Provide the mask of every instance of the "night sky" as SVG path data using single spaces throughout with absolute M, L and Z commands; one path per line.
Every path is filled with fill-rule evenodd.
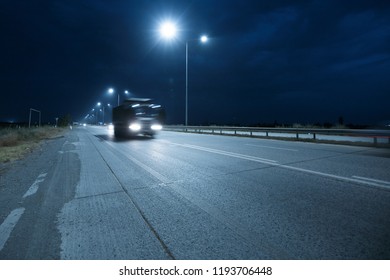
M 29 107 L 42 111 L 42 121 L 54 123 L 56 118 L 70 113 L 74 121 L 82 120 L 94 107 L 98 101 L 117 105 L 117 96 L 106 93 L 111 86 L 124 99 L 124 90 L 128 90 L 132 97 L 151 97 L 166 108 L 167 122 L 171 124 L 183 124 L 185 117 L 185 42 L 189 45 L 188 66 L 189 124 L 234 124 L 249 125 L 270 123 L 291 124 L 337 123 L 341 116 L 345 123 L 376 125 L 390 120 L 390 0 L 348 1 L 260 1 L 195 0 L 191 1 L 73 0 L 30 1 L 2 0 L 0 4 L 0 91 L 0 121 L 28 121 Z M 176 22 L 179 29 L 178 39 L 169 41 L 163 40 L 159 33 L 159 26 L 166 19 Z M 197 40 L 201 34 L 207 34 L 210 39 L 205 45 Z

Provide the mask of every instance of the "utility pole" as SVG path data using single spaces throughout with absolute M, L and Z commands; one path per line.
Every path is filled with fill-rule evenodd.
M 38 127 L 42 126 L 41 125 L 41 111 L 31 108 L 30 107 L 29 116 L 29 129 L 31 126 L 31 118 L 32 112 L 36 112 L 39 113 L 39 120 Z

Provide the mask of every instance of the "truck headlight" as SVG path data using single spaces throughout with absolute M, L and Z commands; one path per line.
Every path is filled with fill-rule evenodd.
M 133 131 L 137 131 L 141 130 L 141 125 L 138 123 L 132 123 L 129 127 L 129 129 Z
M 158 124 L 153 124 L 151 127 L 152 130 L 162 130 L 162 125 Z

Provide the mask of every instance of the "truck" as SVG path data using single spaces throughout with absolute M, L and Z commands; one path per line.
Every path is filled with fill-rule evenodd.
M 155 103 L 149 98 L 131 98 L 126 100 L 120 105 L 113 108 L 112 115 L 112 123 L 115 137 L 125 137 L 141 135 L 153 137 L 156 133 L 162 129 L 164 118 L 164 111 L 161 105 Z

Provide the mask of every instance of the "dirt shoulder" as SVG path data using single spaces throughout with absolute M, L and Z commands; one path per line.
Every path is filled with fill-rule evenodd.
M 0 173 L 3 165 L 8 163 L 23 158 L 34 150 L 38 148 L 42 144 L 43 140 L 56 138 L 63 137 L 68 130 L 67 128 L 43 127 L 38 128 L 6 128 L 0 129 Z

